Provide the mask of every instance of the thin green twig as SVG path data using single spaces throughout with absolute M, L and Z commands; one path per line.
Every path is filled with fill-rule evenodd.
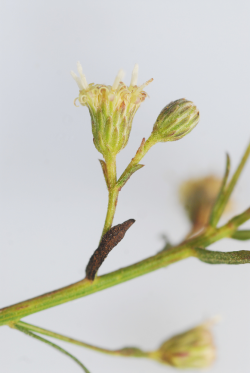
M 211 226 L 216 227 L 227 204 L 236 184 L 248 159 L 250 155 L 250 142 L 237 168 L 228 185 L 226 186 L 225 186 L 228 176 L 230 166 L 230 162 L 227 158 L 227 166 L 226 171 L 223 182 L 222 189 L 217 200 L 214 208 L 212 213 L 210 222 Z
M 116 356 L 137 357 L 147 357 L 147 353 L 144 352 L 139 349 L 140 348 L 128 347 L 116 350 L 111 350 L 95 346 L 63 335 L 51 331 L 31 324 L 20 321 L 14 324 L 14 325 L 18 327 L 20 327 L 32 332 L 41 334 L 64 341 L 70 343 L 86 348 L 99 352 L 107 354 Z
M 46 339 L 35 334 L 23 327 L 17 324 L 14 324 L 12 327 L 24 333 L 29 336 L 47 344 L 56 349 L 65 355 L 66 355 L 76 362 L 84 371 L 86 373 L 90 373 L 90 372 L 78 359 L 68 352 L 59 346 L 47 340 Z
M 221 187 L 219 191 L 218 195 L 212 210 L 210 217 L 210 225 L 216 228 L 218 216 L 220 215 L 220 202 L 223 195 L 225 191 L 229 175 L 230 171 L 231 163 L 229 154 L 227 154 L 226 157 L 226 168 L 225 173 L 223 178 Z

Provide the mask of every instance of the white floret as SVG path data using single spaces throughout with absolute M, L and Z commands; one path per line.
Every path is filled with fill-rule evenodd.
M 118 87 L 120 82 L 121 82 L 125 75 L 125 73 L 123 69 L 120 69 L 114 81 L 112 88 L 112 90 L 116 90 Z
M 137 85 L 138 79 L 138 71 L 139 67 L 137 63 L 134 67 L 133 71 L 132 72 L 131 81 L 130 86 L 134 86 Z
M 80 76 L 79 78 L 72 70 L 71 73 L 72 77 L 73 77 L 77 84 L 80 90 L 85 89 L 86 91 L 89 87 L 85 76 L 83 73 L 82 67 L 80 63 L 81 62 L 77 62 L 77 69 Z

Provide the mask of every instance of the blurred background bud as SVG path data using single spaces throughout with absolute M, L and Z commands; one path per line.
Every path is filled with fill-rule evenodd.
M 204 178 L 195 179 L 191 179 L 183 183 L 180 187 L 179 193 L 181 202 L 185 209 L 189 218 L 192 223 L 193 227 L 192 231 L 192 235 L 198 232 L 202 229 L 207 226 L 211 212 L 221 186 L 222 180 L 216 177 L 211 175 Z M 226 209 L 229 210 L 232 204 L 230 201 Z
M 209 367 L 214 362 L 216 355 L 216 350 L 213 341 L 213 337 L 210 330 L 214 321 L 210 321 L 195 328 L 191 329 L 184 333 L 179 334 L 164 342 L 157 351 L 149 353 L 150 357 L 160 362 L 180 369 L 197 368 L 201 369 Z
M 175 141 L 180 139 L 189 133 L 198 124 L 199 120 L 199 112 L 196 106 L 192 102 L 185 99 L 180 99 L 166 105 L 159 115 L 154 125 L 151 137 L 156 142 L 160 142 Z

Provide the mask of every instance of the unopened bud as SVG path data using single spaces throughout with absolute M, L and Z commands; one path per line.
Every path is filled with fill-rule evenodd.
M 222 180 L 216 177 L 211 175 L 203 178 L 195 179 L 191 179 L 186 181 L 181 185 L 180 190 L 180 199 L 186 211 L 189 218 L 193 225 L 192 235 L 208 225 L 211 212 L 221 186 Z M 232 204 L 230 201 L 226 210 L 230 210 Z
M 185 99 L 180 99 L 166 105 L 159 115 L 154 125 L 151 137 L 155 142 L 160 142 L 175 141 L 180 139 L 189 133 L 198 124 L 199 120 L 199 112 L 196 106 L 192 102 Z
M 216 351 L 213 342 L 213 337 L 210 330 L 211 322 L 208 322 L 179 335 L 173 337 L 162 344 L 158 350 L 150 353 L 150 357 L 160 362 L 180 369 L 197 368 L 208 368 L 215 360 Z

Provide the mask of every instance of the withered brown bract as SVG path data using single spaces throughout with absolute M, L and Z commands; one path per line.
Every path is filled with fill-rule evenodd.
M 86 268 L 86 278 L 93 281 L 98 270 L 105 259 L 109 253 L 123 238 L 126 232 L 131 226 L 136 221 L 133 219 L 129 219 L 123 223 L 115 226 L 110 229 L 103 237 L 98 248 L 95 251 L 93 255 L 92 255 Z

